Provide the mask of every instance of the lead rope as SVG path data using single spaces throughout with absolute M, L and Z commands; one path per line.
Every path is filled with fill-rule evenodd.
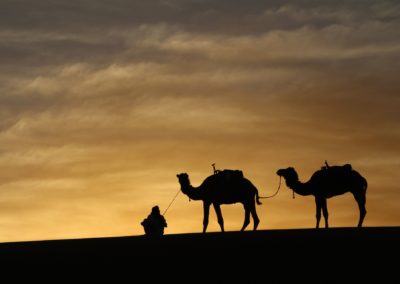
M 281 175 L 280 178 L 278 188 L 276 192 L 272 195 L 264 197 L 259 197 L 260 199 L 271 198 L 275 196 L 276 196 L 280 189 L 281 185 Z
M 280 189 L 281 185 L 281 181 L 282 177 L 280 175 L 279 185 L 277 190 L 273 195 L 264 197 L 259 197 L 260 199 L 271 198 L 275 196 L 276 196 Z M 293 196 L 292 194 L 294 200 L 295 197 L 295 193 L 294 190 L 292 190 Z
M 164 216 L 165 215 L 167 211 L 175 200 L 178 195 L 179 194 L 181 190 L 178 190 L 178 191 L 168 206 L 165 210 L 162 215 Z

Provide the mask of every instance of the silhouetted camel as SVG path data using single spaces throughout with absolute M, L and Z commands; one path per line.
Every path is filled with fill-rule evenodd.
M 360 213 L 358 227 L 361 227 L 366 213 L 365 205 L 366 201 L 366 196 L 367 182 L 365 178 L 361 176 L 358 172 L 352 169 L 351 165 L 348 164 L 343 166 L 330 166 L 324 167 L 313 174 L 309 181 L 305 183 L 300 182 L 297 173 L 293 167 L 278 170 L 277 175 L 285 177 L 286 185 L 298 194 L 304 196 L 311 195 L 315 195 L 316 211 L 316 228 L 319 228 L 319 224 L 321 216 L 321 209 L 322 209 L 325 222 L 325 227 L 328 228 L 328 212 L 326 199 L 335 196 L 343 194 L 347 192 L 351 192 L 358 204 Z
M 188 174 L 182 173 L 177 175 L 181 187 L 181 191 L 189 197 L 190 199 L 203 201 L 204 216 L 203 221 L 203 233 L 205 233 L 209 222 L 209 208 L 211 204 L 213 204 L 221 230 L 224 232 L 224 223 L 220 207 L 221 204 L 231 204 L 239 202 L 243 204 L 245 211 L 245 217 L 243 226 L 240 231 L 244 231 L 250 222 L 250 212 L 254 222 L 254 230 L 256 230 L 259 223 L 259 219 L 256 212 L 255 200 L 259 204 L 260 204 L 258 192 L 257 188 L 247 179 L 243 177 L 243 173 L 240 171 L 225 170 L 217 172 L 217 173 L 206 178 L 199 187 L 193 187 L 190 182 Z

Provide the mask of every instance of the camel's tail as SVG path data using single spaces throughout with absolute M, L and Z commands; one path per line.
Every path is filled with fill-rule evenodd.
M 260 195 L 259 197 L 258 191 L 256 191 L 256 202 L 259 206 L 260 205 L 262 204 L 259 199 L 260 199 Z
M 365 192 L 366 192 L 368 185 L 367 180 L 364 178 L 362 178 L 363 184 L 363 188 Z
M 360 187 L 360 190 L 364 193 L 362 194 L 366 194 L 367 189 L 368 185 L 366 178 L 364 178 L 361 174 L 354 170 L 353 169 L 353 173 L 357 187 Z

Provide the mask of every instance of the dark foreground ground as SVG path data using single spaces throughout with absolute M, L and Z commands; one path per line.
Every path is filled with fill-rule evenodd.
M 11 269 L 21 272 L 14 276 L 24 275 L 25 268 L 35 268 L 35 275 L 48 275 L 49 271 L 57 272 L 55 282 L 59 282 L 65 277 L 81 277 L 81 272 L 94 279 L 104 277 L 132 279 L 142 278 L 141 282 L 157 279 L 162 279 L 167 282 L 178 280 L 185 282 L 223 282 L 246 279 L 245 283 L 279 283 L 291 279 L 301 283 L 314 282 L 357 283 L 370 280 L 400 283 L 400 263 L 399 259 L 400 227 L 368 227 L 360 228 L 305 229 L 249 231 L 243 232 L 205 233 L 166 235 L 159 239 L 150 239 L 145 236 L 134 236 L 107 238 L 44 241 L 9 243 L 0 243 L 0 264 L 4 271 Z

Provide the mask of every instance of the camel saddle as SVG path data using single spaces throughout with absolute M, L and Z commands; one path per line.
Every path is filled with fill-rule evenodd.
M 342 166 L 329 166 L 327 163 L 326 166 L 321 167 L 320 173 L 337 173 L 346 174 L 351 172 L 352 171 L 352 167 L 351 164 L 346 164 Z
M 224 169 L 226 170 L 219 171 L 215 174 L 220 181 L 229 183 L 238 181 L 244 178 L 243 173 L 241 170 L 234 170 Z

